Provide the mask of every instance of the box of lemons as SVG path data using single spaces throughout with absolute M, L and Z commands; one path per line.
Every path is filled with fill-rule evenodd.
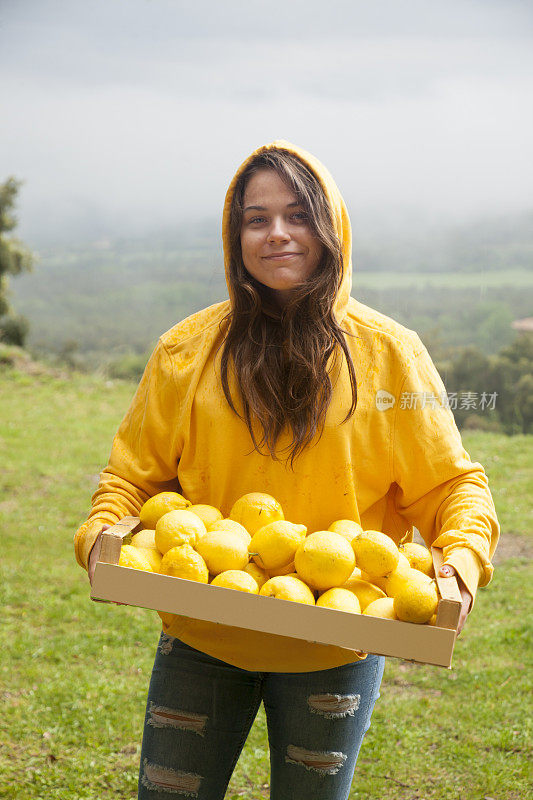
M 258 529 L 252 537 L 248 550 L 254 561 L 258 566 L 269 572 L 286 568 L 289 565 L 293 564 L 296 552 L 305 539 L 307 531 L 306 526 L 283 520 L 279 520 L 270 523 Z M 287 571 L 292 571 L 294 567 Z
M 268 494 L 257 492 L 251 492 L 239 498 L 234 504 L 230 512 L 229 517 L 233 520 L 242 524 L 247 531 L 252 535 L 260 528 L 272 522 L 284 519 L 284 515 L 281 505 L 275 498 Z
M 206 529 L 204 523 L 197 515 L 190 511 L 181 509 L 169 512 L 161 517 L 158 521 L 155 528 L 155 542 L 158 549 L 163 555 L 171 548 L 184 544 L 189 544 L 194 547 L 197 543 L 198 539 L 206 533 Z
M 259 492 L 248 493 L 235 502 L 227 519 L 217 507 L 206 504 L 193 505 L 179 493 L 163 492 L 147 501 L 140 515 L 146 529 L 132 536 L 132 546 L 140 552 L 132 556 L 125 544 L 120 564 L 206 582 L 255 593 L 254 589 L 267 596 L 288 598 L 294 592 L 302 603 L 318 597 L 317 605 L 361 612 L 393 619 L 401 618 L 393 608 L 393 600 L 399 593 L 403 599 L 399 613 L 408 621 L 424 618 L 425 623 L 435 617 L 433 608 L 436 590 L 420 592 L 419 587 L 425 582 L 427 586 L 432 568 L 431 554 L 427 549 L 414 543 L 402 544 L 399 550 L 390 537 L 378 531 L 364 531 L 354 520 L 340 519 L 333 521 L 328 530 L 307 534 L 307 527 L 285 520 L 282 507 L 271 495 Z M 172 555 L 163 563 L 164 556 L 171 551 Z M 291 579 L 277 584 L 277 578 Z
M 329 531 L 318 531 L 308 535 L 297 550 L 294 559 L 296 571 L 301 579 L 313 589 L 323 590 L 340 586 L 350 577 L 355 565 L 355 557 L 353 549 L 349 542 L 340 534 Z
M 191 502 L 177 492 L 161 492 L 148 499 L 143 505 L 139 513 L 139 516 L 144 528 L 151 529 L 155 529 L 158 521 L 164 514 L 174 510 L 185 509 L 191 506 Z

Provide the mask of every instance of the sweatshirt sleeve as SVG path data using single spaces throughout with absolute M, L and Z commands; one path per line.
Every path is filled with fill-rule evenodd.
M 103 525 L 115 523 L 124 516 L 138 514 L 142 505 L 148 498 L 161 491 L 178 491 L 177 471 L 181 448 L 178 435 L 178 413 L 180 405 L 171 358 L 164 344 L 160 341 L 149 360 L 140 383 L 130 406 L 114 438 L 109 463 L 101 473 L 98 487 L 92 498 L 92 508 L 87 521 L 77 530 L 74 541 L 76 557 L 79 564 L 86 569 L 90 551 Z
M 486 475 L 481 464 L 472 461 L 462 445 L 461 438 L 451 411 L 447 406 L 444 385 L 425 347 L 415 356 L 396 399 L 392 454 L 392 475 L 398 487 L 396 502 L 398 512 L 417 528 L 427 545 L 442 548 L 444 561 L 454 567 L 475 600 L 476 589 L 490 582 L 493 572 L 491 561 L 499 536 L 499 526 Z

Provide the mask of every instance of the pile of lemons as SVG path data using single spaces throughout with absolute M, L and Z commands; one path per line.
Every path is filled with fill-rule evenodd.
M 163 492 L 149 499 L 140 510 L 140 517 L 144 529 L 133 535 L 131 543 L 122 546 L 119 565 L 163 574 L 236 590 L 350 612 L 422 624 L 435 624 L 438 600 L 431 555 L 427 548 L 415 543 L 407 543 L 398 547 L 389 536 L 374 530 L 364 531 L 358 523 L 350 520 L 336 520 L 327 529 L 308 534 L 306 526 L 285 520 L 281 505 L 271 495 L 255 492 L 244 495 L 235 502 L 227 519 L 215 506 L 193 505 L 179 493 Z

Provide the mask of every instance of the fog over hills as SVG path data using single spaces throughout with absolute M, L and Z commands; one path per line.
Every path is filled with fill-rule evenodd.
M 294 141 L 317 155 L 330 169 L 346 199 L 356 231 L 422 231 L 490 216 L 510 216 L 533 208 L 533 61 L 531 4 L 513 0 L 411 0 L 406 4 L 390 0 L 332 0 L 327 5 L 319 0 L 272 0 L 267 5 L 239 0 L 200 0 L 193 4 L 178 0 L 2 0 L 0 7 L 0 91 L 5 109 L 0 127 L 0 181 L 12 174 L 25 181 L 19 204 L 20 233 L 34 245 L 149 234 L 207 218 L 219 221 L 227 184 L 243 158 L 256 146 L 279 137 Z

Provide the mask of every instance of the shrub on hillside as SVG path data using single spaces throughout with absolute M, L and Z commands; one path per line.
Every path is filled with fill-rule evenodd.
M 5 344 L 12 345 L 20 347 L 24 347 L 29 331 L 29 324 L 25 317 L 18 315 L 7 315 L 0 318 L 0 341 Z
M 107 365 L 106 372 L 110 378 L 115 379 L 131 380 L 136 382 L 140 381 L 149 356 L 146 354 L 135 354 L 131 353 L 119 357 Z

